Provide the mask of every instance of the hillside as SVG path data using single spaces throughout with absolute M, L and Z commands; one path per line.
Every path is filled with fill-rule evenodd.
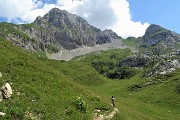
M 180 100 L 179 91 L 179 81 L 180 75 L 178 70 L 166 76 L 162 75 L 155 77 L 150 80 L 146 77 L 142 77 L 143 69 L 134 69 L 136 73 L 132 77 L 123 79 L 108 79 L 98 74 L 91 64 L 91 62 L 98 64 L 98 61 L 105 62 L 108 68 L 112 61 L 115 67 L 120 59 L 121 60 L 126 56 L 128 56 L 127 51 L 131 54 L 130 49 L 122 50 L 114 50 L 103 52 L 99 52 L 78 58 L 68 62 L 62 61 L 48 60 L 45 58 L 40 57 L 35 54 L 32 54 L 13 45 L 2 38 L 1 37 L 0 44 L 1 44 L 0 49 L 0 71 L 3 75 L 1 79 L 1 84 L 7 81 L 12 85 L 13 95 L 10 99 L 4 100 L 0 105 L 0 111 L 7 113 L 2 119 L 55 119 L 67 119 L 71 120 L 78 119 L 85 119 L 89 120 L 93 119 L 93 116 L 95 108 L 103 108 L 107 109 L 111 108 L 110 103 L 111 103 L 110 99 L 113 94 L 116 99 L 116 107 L 121 111 L 112 118 L 118 120 L 136 119 L 140 120 L 149 119 L 153 120 L 160 119 L 172 119 L 177 120 L 180 116 L 179 111 L 180 105 L 178 101 Z M 78 105 L 82 102 L 84 107 L 79 109 Z M 150 85 L 149 82 L 153 82 Z M 80 96 L 80 99 L 76 98 Z
M 42 119 L 86 119 L 84 118 L 91 119 L 93 114 L 94 107 L 99 107 L 108 106 L 107 102 L 100 101 L 96 101 L 96 97 L 100 95 L 86 88 L 87 85 L 97 86 L 105 83 L 105 79 L 96 73 L 94 69 L 86 65 L 75 62 L 69 62 L 49 60 L 40 58 L 21 49 L 11 44 L 5 40 L 1 38 L 0 41 L 0 71 L 4 77 L 1 78 L 1 85 L 5 82 L 9 82 L 12 86 L 13 91 L 13 95 L 11 99 L 6 100 L 0 103 L 0 111 L 6 113 L 5 119 L 29 119 L 33 116 Z M 81 109 L 78 108 L 76 101 L 78 96 L 82 96 L 83 101 L 85 101 L 88 106 Z M 88 114 L 85 113 L 88 111 Z
M 126 49 L 122 50 L 118 50 L 114 49 L 116 50 L 111 50 L 103 52 L 104 51 L 97 52 L 87 55 L 75 58 L 73 60 L 81 62 L 88 64 L 95 68 L 98 72 L 104 76 L 108 77 L 110 80 L 104 84 L 100 86 L 91 86 L 90 88 L 94 90 L 98 93 L 102 93 L 100 94 L 105 96 L 103 97 L 114 95 L 116 99 L 117 103 L 116 107 L 120 109 L 120 113 L 112 119 L 119 120 L 126 120 L 130 119 L 145 120 L 143 119 L 150 120 L 157 120 L 157 119 L 161 120 L 168 119 L 166 120 L 173 119 L 178 120 L 180 116 L 179 112 L 180 104 L 179 102 L 180 98 L 179 93 L 180 93 L 179 89 L 180 83 L 180 68 L 173 72 L 164 74 L 158 73 L 153 76 L 146 76 L 145 73 L 152 69 L 153 65 L 154 66 L 148 58 L 146 64 L 143 63 L 144 58 L 143 56 L 139 57 L 132 57 L 131 59 L 132 54 L 130 50 Z M 135 62 L 130 62 L 131 64 L 128 63 L 129 60 L 133 60 Z M 157 64 L 160 63 L 156 60 Z
M 178 120 L 180 117 L 180 64 L 180 35 L 164 28 L 158 25 L 151 24 L 148 28 L 144 36 L 138 38 L 130 37 L 124 40 L 111 30 L 102 31 L 95 27 L 88 24 L 87 21 L 76 15 L 54 8 L 42 17 L 37 17 L 33 23 L 29 24 L 17 25 L 9 23 L 0 23 L 0 87 L 7 82 L 11 85 L 14 94 L 9 98 L 5 98 L 3 95 L 5 91 L 1 88 L 0 105 L 0 114 L 2 111 L 5 115 L 0 115 L 0 119 L 11 120 L 47 119 L 80 120 L 93 120 L 96 112 L 98 116 L 111 114 L 116 110 L 120 112 L 113 115 L 113 120 L 127 120 L 131 119 L 138 120 Z M 111 97 L 115 95 L 115 109 L 111 105 Z

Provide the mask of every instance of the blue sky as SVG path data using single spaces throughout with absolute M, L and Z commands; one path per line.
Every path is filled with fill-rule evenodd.
M 42 16 L 48 12 L 52 8 L 56 7 L 60 9 L 64 9 L 70 12 L 78 15 L 82 17 L 88 21 L 92 25 L 96 26 L 102 30 L 107 29 L 111 29 L 121 36 L 125 38 L 131 36 L 138 37 L 144 35 L 145 31 L 150 24 L 157 24 L 162 26 L 175 32 L 180 33 L 180 0 L 72 0 L 56 0 L 12 0 L 0 0 L 0 22 L 10 22 L 18 24 L 29 23 L 33 22 L 37 16 Z
M 162 26 L 175 32 L 180 33 L 180 0 L 128 0 L 130 5 L 131 15 L 133 21 L 149 22 L 151 24 L 157 24 Z

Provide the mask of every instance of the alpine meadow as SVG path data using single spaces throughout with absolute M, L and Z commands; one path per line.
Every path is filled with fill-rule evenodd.
M 91 25 L 84 19 L 76 15 L 57 8 L 53 8 L 42 17 L 37 17 L 34 22 L 27 24 L 17 24 L 2 22 L 0 24 L 0 86 L 1 90 L 0 95 L 0 119 L 5 120 L 107 120 L 105 119 L 117 120 L 179 120 L 180 116 L 180 34 L 174 32 L 155 24 L 150 25 L 143 36 L 138 38 L 130 37 L 124 39 L 111 30 L 107 29 L 103 31 Z M 112 95 L 115 99 L 115 106 L 112 106 Z M 6 85 L 7 83 L 12 91 L 10 92 Z

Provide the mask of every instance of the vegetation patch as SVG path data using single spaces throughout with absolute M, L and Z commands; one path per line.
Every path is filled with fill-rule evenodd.
M 45 48 L 49 51 L 47 52 L 57 53 L 59 51 L 58 47 L 57 47 L 52 44 L 45 44 Z

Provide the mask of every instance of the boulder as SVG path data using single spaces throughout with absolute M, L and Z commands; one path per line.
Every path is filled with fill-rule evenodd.
M 0 79 L 2 77 L 2 73 L 0 71 Z
M 0 116 L 3 116 L 7 113 L 0 112 Z
M 132 55 L 132 56 L 125 58 L 119 62 L 119 67 L 143 67 L 148 64 L 148 62 L 149 58 L 147 56 L 139 55 Z
M 12 89 L 9 83 L 6 83 L 6 84 L 2 86 L 1 90 L 3 98 L 7 99 L 11 97 L 12 93 Z
M 163 75 L 171 73 L 171 72 L 175 71 L 175 70 L 180 68 L 180 61 L 178 60 L 166 60 L 168 61 L 164 61 L 160 63 L 157 63 L 153 68 L 147 75 L 148 76 L 150 76 L 154 75 L 159 74 Z
M 3 98 L 2 92 L 0 90 L 0 102 L 2 102 Z

